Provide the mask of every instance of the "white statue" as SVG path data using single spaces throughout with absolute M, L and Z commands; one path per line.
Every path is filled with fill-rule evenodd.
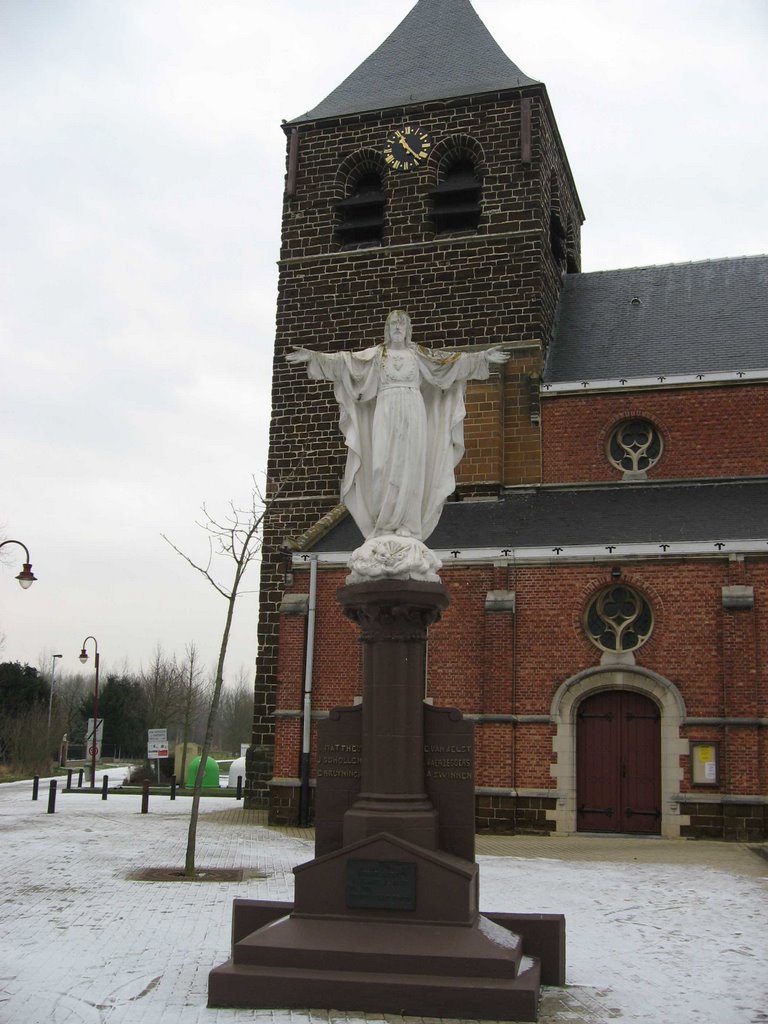
M 350 558 L 351 582 L 387 577 L 437 580 L 438 558 L 422 544 L 437 525 L 445 499 L 455 490 L 454 470 L 463 455 L 464 390 L 468 379 L 488 379 L 491 363 L 504 363 L 509 356 L 497 347 L 475 352 L 433 352 L 411 342 L 411 320 L 406 312 L 395 310 L 387 318 L 384 343 L 359 352 L 321 353 L 298 347 L 286 357 L 292 363 L 306 362 L 309 378 L 332 380 L 340 412 L 340 428 L 349 449 L 341 497 L 367 541 Z

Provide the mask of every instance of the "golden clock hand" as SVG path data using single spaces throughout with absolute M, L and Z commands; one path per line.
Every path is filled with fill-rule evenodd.
M 398 136 L 403 147 L 405 149 L 416 159 L 420 159 L 419 154 L 414 151 L 410 146 L 406 140 L 402 133 L 398 132 Z

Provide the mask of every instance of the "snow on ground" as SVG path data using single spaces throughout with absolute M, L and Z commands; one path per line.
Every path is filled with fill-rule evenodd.
M 59 793 L 55 815 L 47 815 L 47 785 L 41 782 L 39 802 L 31 802 L 31 783 L 0 785 L 0 1024 L 241 1024 L 246 1021 L 300 1024 L 357 1019 L 353 1013 L 217 1010 L 205 1007 L 208 970 L 227 959 L 233 897 L 291 899 L 293 866 L 312 857 L 312 843 L 272 829 L 220 822 L 210 812 L 237 808 L 232 798 L 211 797 L 204 800 L 198 833 L 198 867 L 243 868 L 260 876 L 238 883 L 129 881 L 126 875 L 142 867 L 182 867 L 190 800 L 151 796 L 149 815 L 140 815 L 140 797 L 114 794 L 103 802 L 98 792 Z M 762 874 L 665 863 L 618 863 L 556 859 L 556 841 L 542 840 L 539 857 L 482 857 L 481 862 L 481 905 L 486 910 L 565 913 L 568 939 L 568 988 L 544 990 L 542 1022 L 653 1022 L 657 1024 L 756 1024 L 768 1021 L 768 861 Z
M 510 910 L 566 914 L 567 939 L 567 984 L 607 989 L 607 1005 L 620 1020 L 681 1024 L 688 1021 L 730 1023 L 768 1021 L 768 955 L 765 938 L 768 923 L 768 879 L 741 877 L 710 868 L 652 864 L 568 863 L 551 859 L 483 858 L 481 862 L 481 908 Z

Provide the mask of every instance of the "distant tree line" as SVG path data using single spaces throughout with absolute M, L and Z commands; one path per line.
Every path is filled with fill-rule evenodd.
M 157 648 L 150 664 L 138 672 L 101 670 L 98 715 L 104 721 L 102 756 L 141 759 L 147 754 L 147 731 L 152 728 L 167 728 L 170 748 L 185 740 L 202 744 L 210 702 L 211 681 L 200 664 L 194 645 L 188 647 L 181 661 Z M 50 673 L 14 661 L 0 663 L 0 763 L 22 771 L 47 771 L 58 756 L 62 738 L 66 735 L 72 753 L 83 757 L 88 718 L 93 714 L 94 672 L 56 672 L 51 702 Z M 239 756 L 241 744 L 250 742 L 253 707 L 253 684 L 242 670 L 235 681 L 223 689 L 214 728 L 214 750 Z

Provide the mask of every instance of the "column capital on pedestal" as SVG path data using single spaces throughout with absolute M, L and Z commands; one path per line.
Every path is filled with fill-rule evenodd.
M 360 625 L 362 642 L 395 641 L 425 641 L 428 627 L 439 620 L 443 611 L 450 602 L 446 588 L 440 583 L 417 581 L 383 581 L 370 583 L 351 584 L 341 588 L 336 593 L 345 616 Z

